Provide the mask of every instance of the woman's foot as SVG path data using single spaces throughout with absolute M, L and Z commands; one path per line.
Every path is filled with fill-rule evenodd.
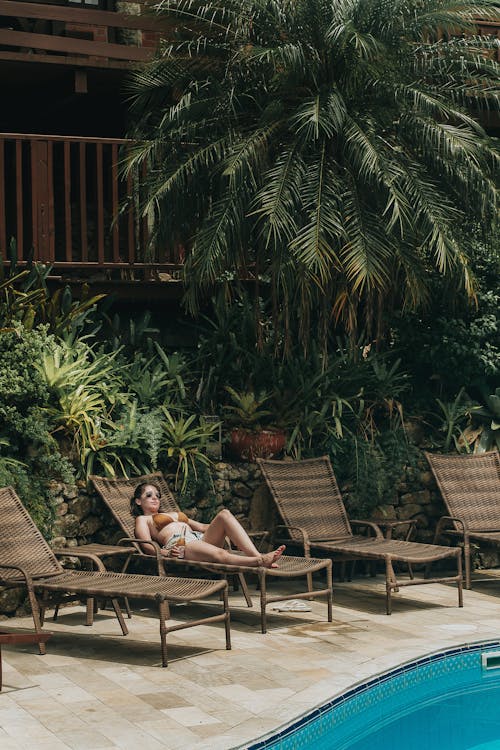
M 270 568 L 277 568 L 278 566 L 276 562 L 281 556 L 285 550 L 285 545 L 281 545 L 276 549 L 268 553 L 262 555 L 262 566 Z

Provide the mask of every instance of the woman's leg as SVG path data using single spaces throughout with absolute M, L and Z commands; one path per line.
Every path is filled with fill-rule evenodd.
M 228 537 L 235 547 L 247 555 L 254 557 L 260 556 L 260 554 L 245 530 L 239 522 L 228 509 L 224 509 L 218 513 L 209 525 L 203 535 L 203 541 L 218 547 L 223 547 L 225 538 Z
M 242 555 L 233 553 L 220 547 L 204 541 L 195 541 L 188 543 L 185 547 L 184 559 L 200 562 L 212 562 L 227 565 L 247 566 L 254 567 L 262 566 L 269 567 L 277 567 L 276 562 L 282 554 L 285 548 L 283 545 L 271 552 L 262 554 L 257 552 L 256 555 Z

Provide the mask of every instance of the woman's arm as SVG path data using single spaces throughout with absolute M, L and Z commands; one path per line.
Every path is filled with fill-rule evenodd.
M 152 540 L 149 524 L 146 516 L 138 516 L 135 521 L 135 535 L 137 539 L 141 539 L 147 542 Z M 149 544 L 141 544 L 141 547 L 144 553 L 150 555 L 156 555 L 156 550 L 154 546 Z

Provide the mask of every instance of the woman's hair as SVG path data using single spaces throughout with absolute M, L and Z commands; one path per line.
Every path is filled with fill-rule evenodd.
M 142 515 L 143 513 L 141 506 L 136 503 L 136 500 L 140 498 L 146 486 L 151 486 L 156 489 L 161 499 L 161 491 L 160 486 L 153 482 L 141 482 L 135 489 L 132 497 L 130 501 L 130 509 L 131 515 L 136 517 Z

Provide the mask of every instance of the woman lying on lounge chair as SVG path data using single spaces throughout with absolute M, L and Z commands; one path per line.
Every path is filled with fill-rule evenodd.
M 160 545 L 164 556 L 181 558 L 198 562 L 210 562 L 243 566 L 277 568 L 277 561 L 285 549 L 284 545 L 268 553 L 263 554 L 259 552 L 237 519 L 226 509 L 219 512 L 209 525 L 189 519 L 183 512 L 159 513 L 161 491 L 156 484 L 143 483 L 136 487 L 130 505 L 132 515 L 136 517 L 135 524 L 135 537 L 147 543 L 142 545 L 145 553 L 154 554 L 154 547 L 146 542 L 154 540 Z M 223 548 L 226 536 L 243 554 L 235 554 Z

